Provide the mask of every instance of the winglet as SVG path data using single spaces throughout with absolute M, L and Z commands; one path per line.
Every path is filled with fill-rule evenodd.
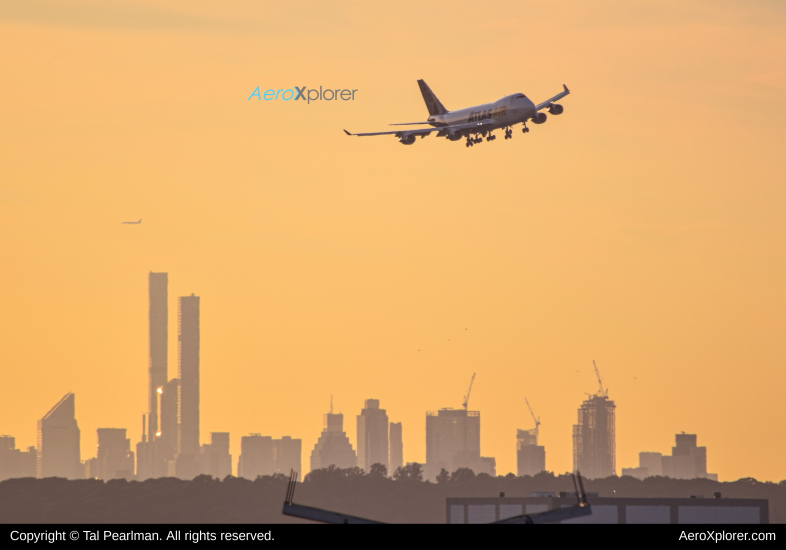
M 563 85 L 564 91 L 569 93 L 570 91 L 566 85 L 564 83 Z
M 348 135 L 352 136 L 350 135 L 354 135 L 352 134 L 346 130 L 344 129 L 343 131 Z

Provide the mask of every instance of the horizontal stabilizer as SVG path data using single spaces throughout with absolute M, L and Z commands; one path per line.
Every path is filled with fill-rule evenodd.
M 415 125 L 430 124 L 430 122 L 426 121 L 424 122 L 420 122 L 400 123 L 395 123 L 389 125 Z

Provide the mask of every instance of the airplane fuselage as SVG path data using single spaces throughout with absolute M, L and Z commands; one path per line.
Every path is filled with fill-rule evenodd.
M 524 122 L 533 117 L 536 111 L 536 105 L 523 94 L 512 94 L 494 102 L 453 111 L 449 111 L 443 114 L 429 116 L 428 123 L 436 127 L 450 126 L 490 120 L 493 124 L 493 128 L 501 128 Z M 485 129 L 491 129 L 487 125 Z

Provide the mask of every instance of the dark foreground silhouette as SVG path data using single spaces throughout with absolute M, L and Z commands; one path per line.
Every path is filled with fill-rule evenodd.
M 191 481 L 163 478 L 143 482 L 22 478 L 0 482 L 0 523 L 309 523 L 281 513 L 287 489 L 287 476 L 262 476 L 253 481 L 231 477 L 220 480 L 201 475 Z M 393 478 L 384 477 L 382 468 L 372 468 L 372 473 L 364 474 L 357 468 L 341 470 L 333 467 L 312 472 L 297 486 L 295 497 L 297 503 L 391 523 L 446 523 L 445 499 L 449 497 L 497 497 L 503 491 L 507 497 L 526 496 L 535 491 L 574 491 L 570 474 L 556 476 L 546 472 L 530 477 L 476 475 L 470 470 L 462 469 L 450 474 L 444 471 L 436 483 L 422 481 L 419 466 L 398 470 Z M 786 480 L 775 483 L 746 478 L 731 482 L 719 482 L 703 479 L 687 480 L 653 477 L 643 481 L 629 477 L 586 480 L 586 490 L 602 497 L 678 497 L 703 496 L 711 499 L 716 491 L 729 498 L 763 498 L 769 500 L 770 522 L 786 522 Z

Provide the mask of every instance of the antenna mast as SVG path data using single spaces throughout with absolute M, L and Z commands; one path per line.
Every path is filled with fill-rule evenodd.
M 474 380 L 476 373 L 473 373 L 468 391 L 465 397 L 464 398 L 463 405 L 462 405 L 465 411 L 468 410 L 468 404 L 471 391 Z

